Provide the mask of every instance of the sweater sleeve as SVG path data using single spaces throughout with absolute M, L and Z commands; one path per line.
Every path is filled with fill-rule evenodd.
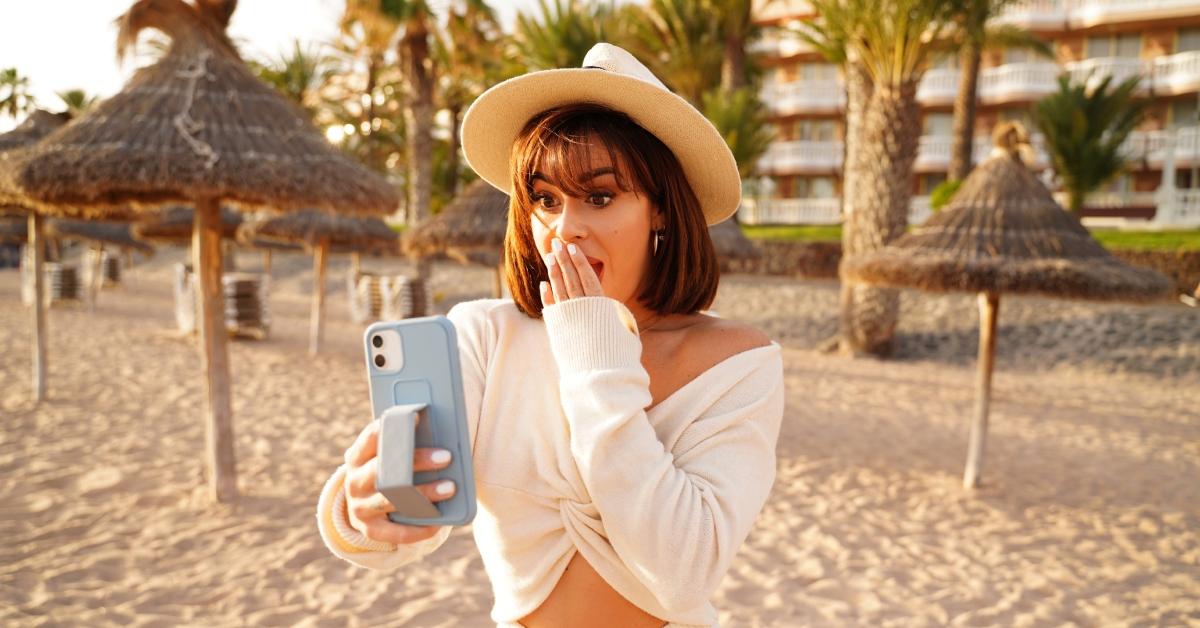
M 782 369 L 778 360 L 755 367 L 702 416 L 693 417 L 671 452 L 660 441 L 644 410 L 651 402 L 648 374 L 640 363 L 641 342 L 628 323 L 632 318 L 622 304 L 606 297 L 584 297 L 549 306 L 543 312 L 554 358 L 559 368 L 561 401 L 570 429 L 570 446 L 585 486 L 602 519 L 608 540 L 629 571 L 670 611 L 684 611 L 701 606 L 711 598 L 767 498 L 775 476 L 775 447 L 783 411 Z
M 434 537 L 415 543 L 401 546 L 372 541 L 350 525 L 344 488 L 345 466 L 339 466 L 323 487 L 317 506 L 318 530 L 327 548 L 334 554 L 354 564 L 372 569 L 384 570 L 393 569 L 415 561 L 433 552 L 445 542 L 452 529 L 446 525 Z M 474 447 L 482 401 L 488 341 L 486 311 L 477 301 L 457 305 L 446 315 L 455 325 L 461 364 L 464 396 L 472 451 Z

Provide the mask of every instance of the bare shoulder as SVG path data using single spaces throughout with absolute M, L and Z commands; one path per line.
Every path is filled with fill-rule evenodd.
M 701 315 L 697 323 L 688 328 L 686 344 L 689 362 L 700 365 L 705 370 L 739 353 L 766 346 L 771 343 L 770 339 L 758 329 L 739 322 L 705 315 Z

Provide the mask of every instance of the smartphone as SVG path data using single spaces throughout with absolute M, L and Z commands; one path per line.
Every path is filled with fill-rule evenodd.
M 444 316 L 426 317 L 374 323 L 366 329 L 364 339 L 371 400 L 374 417 L 381 422 L 377 456 L 378 468 L 377 489 L 398 509 L 388 515 L 393 522 L 410 525 L 465 525 L 473 519 L 476 511 L 475 485 L 456 331 L 452 322 Z M 414 448 L 443 448 L 453 453 L 450 465 L 440 471 L 414 473 L 412 466 Z M 443 479 L 454 480 L 457 490 L 450 500 L 433 503 L 415 490 L 413 486 Z

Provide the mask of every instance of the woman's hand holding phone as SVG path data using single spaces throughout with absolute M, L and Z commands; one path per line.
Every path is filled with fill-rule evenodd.
M 351 525 L 369 539 L 390 544 L 410 544 L 431 538 L 440 530 L 440 526 L 409 526 L 392 522 L 387 515 L 396 510 L 389 500 L 376 489 L 377 468 L 377 450 L 380 422 L 374 420 L 361 431 L 353 445 L 345 453 L 346 476 L 345 487 L 348 516 Z M 415 472 L 434 471 L 446 468 L 451 462 L 450 452 L 444 449 L 418 448 L 414 451 L 413 468 Z M 452 480 L 442 480 L 435 482 L 417 485 L 417 489 L 432 502 L 444 501 L 454 496 L 456 488 Z

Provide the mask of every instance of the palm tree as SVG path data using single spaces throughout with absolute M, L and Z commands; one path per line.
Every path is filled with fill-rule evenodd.
M 1073 84 L 1067 74 L 1058 78 L 1058 91 L 1038 101 L 1032 113 L 1035 123 L 1044 136 L 1052 164 L 1067 194 L 1069 211 L 1078 214 L 1086 196 L 1115 177 L 1124 169 L 1128 157 L 1122 152 L 1122 144 L 1145 116 L 1149 102 L 1135 98 L 1135 92 L 1142 77 L 1134 76 L 1112 87 L 1112 76 L 1106 76 L 1094 89 L 1088 90 L 1086 80 Z
M 439 69 L 439 95 L 442 107 L 449 113 L 449 145 L 445 151 L 446 162 L 442 168 L 444 201 L 452 198 L 457 192 L 460 179 L 459 154 L 460 149 L 459 124 L 462 112 L 484 89 L 505 77 L 507 70 L 501 56 L 495 54 L 503 35 L 494 12 L 484 0 L 462 0 L 459 6 L 451 7 L 447 20 L 444 33 L 435 38 L 434 59 Z
M 704 94 L 702 112 L 714 125 L 725 139 L 733 153 L 743 180 L 748 180 L 753 174 L 757 161 L 766 151 L 775 137 L 772 128 L 768 121 L 768 111 L 760 99 L 757 90 L 750 87 L 744 87 L 730 91 L 720 87 Z
M 813 0 L 812 5 L 820 17 L 806 28 L 806 36 L 831 53 L 830 60 L 846 65 L 848 86 L 865 77 L 871 87 L 855 86 L 855 96 L 865 96 L 860 119 L 847 121 L 847 135 L 853 138 L 844 175 L 843 255 L 845 259 L 881 248 L 904 232 L 911 198 L 911 178 L 920 130 L 919 107 L 916 100 L 917 87 L 953 17 L 954 0 Z M 899 313 L 899 299 L 896 290 L 873 288 L 843 280 L 838 344 L 845 353 L 889 354 Z
M 72 89 L 58 92 L 57 95 L 73 118 L 78 117 L 86 112 L 100 101 L 99 97 L 90 95 L 81 89 Z
M 950 40 L 959 47 L 962 68 L 953 113 L 953 139 L 948 177 L 949 180 L 964 180 L 972 167 L 973 142 L 977 102 L 977 85 L 983 51 L 1020 48 L 1029 50 L 1042 57 L 1053 58 L 1053 53 L 1049 45 L 1029 32 L 1013 25 L 998 25 L 989 23 L 1007 6 L 1017 0 L 961 0 L 957 33 Z
M 7 115 L 13 119 L 19 118 L 32 111 L 36 106 L 36 100 L 30 90 L 30 85 L 28 77 L 20 75 L 14 66 L 0 70 L 0 114 Z
M 430 54 L 430 36 L 436 27 L 436 16 L 427 0 L 346 0 L 346 15 L 368 21 L 381 21 L 387 24 L 394 24 L 401 33 L 396 48 L 404 88 L 404 122 L 407 138 L 408 184 L 408 200 L 406 210 L 406 222 L 411 226 L 429 215 L 432 192 L 432 170 L 434 111 L 433 89 L 436 78 Z
M 316 46 L 303 46 L 299 40 L 294 40 L 291 50 L 263 63 L 253 62 L 248 63 L 259 77 L 312 115 L 316 109 L 315 99 L 330 77 L 336 70 L 335 60 Z
M 517 14 L 514 42 L 518 57 L 532 70 L 580 67 L 586 54 L 596 43 L 609 40 L 606 36 L 608 23 L 614 11 L 612 5 L 604 2 L 586 2 L 582 0 L 539 0 L 536 15 Z
M 723 37 L 723 57 L 721 71 L 721 84 L 724 89 L 731 90 L 739 89 L 747 85 L 747 55 L 746 46 L 759 32 L 752 19 L 752 0 L 718 0 L 711 3 Z M 764 5 L 771 4 L 772 0 L 767 0 Z
M 651 0 L 642 11 L 642 17 L 634 22 L 629 31 L 630 47 L 638 57 L 645 60 L 649 68 L 675 92 L 698 107 L 702 105 L 704 94 L 720 85 L 724 55 L 723 37 L 720 20 L 712 10 L 709 1 L 683 0 Z
M 402 91 L 398 69 L 386 65 L 384 60 L 392 45 L 398 29 L 397 24 L 372 13 L 347 11 L 340 22 L 340 36 L 333 49 L 345 70 L 330 77 L 322 107 L 323 123 L 339 126 L 352 131 L 343 139 L 342 148 L 378 171 L 386 172 L 396 165 L 407 167 L 407 160 L 403 158 L 407 144 L 402 115 L 392 110 Z

